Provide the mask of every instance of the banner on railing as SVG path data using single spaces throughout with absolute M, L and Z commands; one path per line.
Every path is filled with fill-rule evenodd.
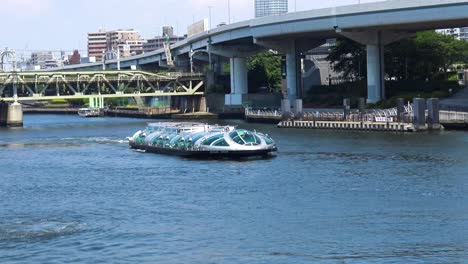
M 375 121 L 378 122 L 386 122 L 390 123 L 393 122 L 393 117 L 375 117 Z

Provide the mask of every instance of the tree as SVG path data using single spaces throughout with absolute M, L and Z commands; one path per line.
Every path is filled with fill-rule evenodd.
M 426 31 L 417 33 L 415 37 L 399 41 L 386 46 L 385 49 L 385 70 L 388 78 L 402 80 L 428 80 L 435 79 L 442 75 L 448 78 L 447 73 L 450 67 L 455 63 L 464 63 L 468 61 L 468 43 L 457 40 L 452 37 L 439 34 L 434 31 Z M 349 39 L 339 39 L 336 45 L 328 57 L 328 60 L 334 64 L 333 69 L 338 72 L 342 72 L 344 78 L 364 77 L 366 72 L 366 54 L 365 47 Z
M 281 87 L 281 57 L 277 56 L 271 52 L 267 52 L 263 53 L 260 53 L 253 56 L 248 59 L 248 74 L 249 86 L 253 92 L 257 91 L 259 87 L 267 87 L 271 89 L 277 89 Z
M 327 59 L 329 61 L 333 64 L 333 69 L 337 72 L 342 72 L 342 77 L 346 79 L 350 78 L 354 78 L 361 79 L 366 77 L 366 51 L 364 46 L 358 43 L 348 39 L 338 39 L 337 44 L 332 50 Z

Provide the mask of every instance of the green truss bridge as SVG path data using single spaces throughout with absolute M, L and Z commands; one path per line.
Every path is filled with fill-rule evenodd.
M 61 99 L 105 98 L 144 97 L 183 96 L 204 95 L 204 75 L 197 73 L 153 73 L 142 71 L 94 71 L 72 72 L 39 72 L 0 72 L 0 101 L 10 102 L 13 101 L 31 101 Z

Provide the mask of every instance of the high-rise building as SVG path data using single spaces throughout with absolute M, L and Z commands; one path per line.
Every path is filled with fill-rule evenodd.
M 97 61 L 101 61 L 103 56 L 106 51 L 115 50 L 115 51 L 119 50 L 121 57 L 127 57 L 129 56 L 143 53 L 143 45 L 145 41 L 141 39 L 139 33 L 132 29 L 126 30 L 122 30 L 117 30 L 109 31 L 101 30 L 98 32 L 88 33 L 88 57 L 95 57 Z
M 103 55 L 107 48 L 107 32 L 104 30 L 99 30 L 98 32 L 88 33 L 88 57 L 95 57 L 98 61 L 102 60 Z
M 163 31 L 162 36 L 157 36 L 151 39 L 147 39 L 146 43 L 143 44 L 143 50 L 144 52 L 148 52 L 160 49 L 164 47 L 164 42 L 168 42 L 171 44 L 173 44 L 186 38 L 186 36 L 175 36 L 173 31 L 173 27 L 171 26 L 166 26 L 161 30 Z
M 288 0 L 255 0 L 255 16 L 256 18 L 261 17 L 276 15 L 289 12 L 288 11 Z
M 107 50 L 119 50 L 121 57 L 126 57 L 143 53 L 143 46 L 146 41 L 140 38 L 140 34 L 136 31 L 132 29 L 124 30 L 119 29 L 113 31 L 107 32 Z

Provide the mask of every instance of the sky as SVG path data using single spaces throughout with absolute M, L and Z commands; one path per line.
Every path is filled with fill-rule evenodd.
M 54 51 L 79 49 L 81 54 L 86 55 L 87 33 L 98 31 L 101 27 L 107 30 L 132 28 L 139 31 L 143 39 L 161 35 L 161 28 L 165 25 L 172 25 L 176 33 L 182 35 L 186 33 L 187 26 L 192 23 L 209 17 L 209 7 L 211 7 L 212 26 L 228 21 L 228 0 L 75 0 L 0 0 L 0 6 L 2 21 L 0 28 L 0 49 L 8 48 L 16 50 L 20 57 L 33 51 L 50 50 Z M 374 2 L 379 0 L 289 0 L 289 11 L 301 11 L 328 7 L 370 2 Z M 230 0 L 231 22 L 237 22 L 254 18 L 254 0 Z

